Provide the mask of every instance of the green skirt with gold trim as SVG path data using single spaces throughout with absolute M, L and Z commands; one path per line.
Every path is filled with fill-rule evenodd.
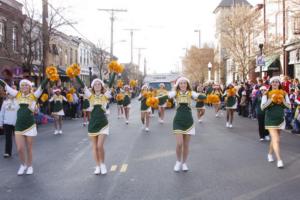
M 199 109 L 203 109 L 204 107 L 204 102 L 202 101 L 198 101 L 196 104 L 196 108 Z
M 33 112 L 27 107 L 30 105 L 26 104 L 19 104 L 20 107 L 17 112 L 17 118 L 15 128 L 15 133 L 18 134 L 31 136 L 35 136 L 37 134 L 35 122 Z
M 89 135 L 93 135 L 108 134 L 108 130 L 107 132 L 108 126 L 108 122 L 107 118 L 105 114 L 105 112 L 102 108 L 101 105 L 95 105 L 91 113 L 91 116 L 90 121 L 88 127 L 88 129 Z
M 125 95 L 123 103 L 124 108 L 125 107 L 129 105 L 131 103 L 130 98 L 128 95 Z
M 285 124 L 284 115 L 284 106 L 282 105 L 273 104 L 275 105 L 270 105 L 265 111 L 265 128 L 268 129 L 284 129 Z
M 83 110 L 87 110 L 90 106 L 89 100 L 88 99 L 84 99 L 83 102 Z
M 192 118 L 192 113 L 191 108 L 187 105 L 189 104 L 180 104 L 178 108 L 177 109 L 176 114 L 173 121 L 173 130 L 175 134 L 188 134 L 193 135 L 195 134 L 193 116 Z

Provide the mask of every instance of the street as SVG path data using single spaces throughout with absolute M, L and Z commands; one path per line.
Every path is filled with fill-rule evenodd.
M 190 155 L 187 163 L 190 169 L 188 172 L 174 173 L 173 168 L 176 160 L 175 151 L 175 139 L 172 134 L 172 121 L 174 114 L 174 110 L 167 110 L 165 124 L 159 124 L 156 110 L 155 116 L 151 118 L 149 133 L 143 132 L 141 128 L 139 102 L 133 99 L 129 126 L 126 125 L 124 119 L 117 119 L 116 105 L 111 105 L 109 118 L 110 128 L 110 134 L 105 143 L 108 174 L 97 176 L 93 174 L 95 164 L 92 155 L 91 146 L 87 134 L 87 128 L 82 126 L 82 119 L 64 121 L 63 135 L 53 135 L 53 124 L 43 125 L 39 127 L 34 146 L 34 175 L 16 176 L 19 163 L 15 147 L 13 157 L 9 159 L 0 158 L 0 200 L 13 199 L 47 200 L 54 199 L 90 200 L 88 199 L 121 200 L 201 200 L 232 199 L 236 200 L 265 199 L 292 200 L 299 199 L 300 193 L 300 137 L 286 132 L 282 132 L 282 155 L 285 165 L 285 169 L 278 169 L 275 163 L 268 163 L 266 159 L 268 146 L 266 142 L 260 142 L 257 131 L 257 122 L 247 118 L 241 118 L 236 113 L 232 129 L 225 128 L 225 114 L 216 119 L 212 108 L 207 108 L 203 124 L 196 123 L 196 136 L 192 137 L 190 148 Z M 4 136 L 0 136 L 1 154 L 4 148 Z M 196 109 L 192 109 L 196 120 Z

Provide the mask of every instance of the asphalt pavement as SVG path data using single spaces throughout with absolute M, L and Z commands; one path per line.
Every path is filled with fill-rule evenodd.
M 176 160 L 175 151 L 175 139 L 172 133 L 172 121 L 175 109 L 167 110 L 164 125 L 158 122 L 157 111 L 151 119 L 149 134 L 141 130 L 139 103 L 133 99 L 129 125 L 125 125 L 125 119 L 117 119 L 116 105 L 111 105 L 109 114 L 110 132 L 105 144 L 108 174 L 97 176 L 93 174 L 95 164 L 92 155 L 91 147 L 87 133 L 87 128 L 82 126 L 82 119 L 70 120 L 65 121 L 63 127 L 64 135 L 53 135 L 53 124 L 39 126 L 38 133 L 34 145 L 34 175 L 16 176 L 19 163 L 15 148 L 13 157 L 9 159 L 0 158 L 0 200 L 13 199 L 48 200 L 72 200 L 90 200 L 94 199 L 113 200 L 214 200 L 222 199 L 245 200 L 255 199 L 290 200 L 300 199 L 300 137 L 286 132 L 282 132 L 282 155 L 285 165 L 285 169 L 278 169 L 275 163 L 268 163 L 266 159 L 268 146 L 267 142 L 260 142 L 257 131 L 257 121 L 240 117 L 236 114 L 232 129 L 225 128 L 225 110 L 220 118 L 215 117 L 212 108 L 207 108 L 203 123 L 198 123 L 195 119 L 196 135 L 191 138 L 190 155 L 187 163 L 190 170 L 186 172 L 174 173 L 173 168 Z M 4 137 L 0 135 L 0 149 L 4 149 Z M 195 110 L 193 111 L 196 120 Z

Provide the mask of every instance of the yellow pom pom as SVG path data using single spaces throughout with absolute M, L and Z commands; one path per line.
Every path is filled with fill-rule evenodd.
M 69 94 L 66 94 L 67 101 L 71 103 L 72 101 L 73 103 L 73 95 L 71 93 L 67 93 Z
M 79 65 L 75 63 L 76 64 L 73 64 L 67 67 L 66 72 L 66 73 L 69 78 L 73 78 L 79 75 L 80 75 L 80 69 Z
M 124 95 L 121 93 L 120 93 L 116 95 L 116 100 L 118 101 L 122 101 L 124 99 Z
M 123 81 L 119 79 L 118 81 L 117 79 L 117 86 L 118 88 L 122 88 L 123 86 Z
M 46 102 L 48 99 L 48 94 L 44 93 L 43 95 L 42 93 L 41 100 L 42 102 Z
M 59 79 L 59 76 L 57 70 L 58 69 L 54 66 L 48 66 L 46 69 L 46 75 L 49 80 L 53 82 L 56 81 L 60 80 Z

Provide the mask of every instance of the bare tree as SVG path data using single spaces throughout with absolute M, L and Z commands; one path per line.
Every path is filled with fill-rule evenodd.
M 252 65 L 251 64 L 253 61 L 253 55 L 251 56 L 252 48 L 254 48 L 252 44 L 253 39 L 259 36 L 263 29 L 263 24 L 261 18 L 261 13 L 248 6 L 240 5 L 231 8 L 222 20 L 219 29 L 222 38 L 221 39 L 223 44 L 231 58 L 234 62 L 236 66 L 237 72 L 242 80 L 244 81 L 246 80 Z
M 94 59 L 94 63 L 97 67 L 99 71 L 99 75 L 100 79 L 101 79 L 105 78 L 103 76 L 104 74 L 102 73 L 105 73 L 105 76 L 108 72 L 107 65 L 110 59 L 110 53 L 106 51 L 106 49 L 102 47 L 104 46 L 102 42 L 99 41 L 97 45 L 95 47 L 94 45 L 93 51 Z
M 208 64 L 209 62 L 213 62 L 214 56 L 214 52 L 213 48 L 209 48 L 208 45 L 203 46 L 206 47 L 200 49 L 194 46 L 193 46 L 187 51 L 187 55 L 185 56 L 183 60 L 184 70 L 184 74 L 192 80 L 193 82 L 198 81 L 202 83 L 206 80 L 207 80 L 208 68 Z
M 29 2 L 26 0 L 24 0 L 24 10 L 26 15 L 26 19 L 24 24 L 23 25 L 22 35 L 23 37 L 23 45 L 22 56 L 24 60 L 23 61 L 24 68 L 29 71 L 29 74 L 31 74 L 32 68 L 32 64 L 34 60 L 38 60 L 41 55 L 42 42 L 41 37 L 41 24 L 38 20 L 40 17 L 40 15 L 33 5 L 33 1 Z

